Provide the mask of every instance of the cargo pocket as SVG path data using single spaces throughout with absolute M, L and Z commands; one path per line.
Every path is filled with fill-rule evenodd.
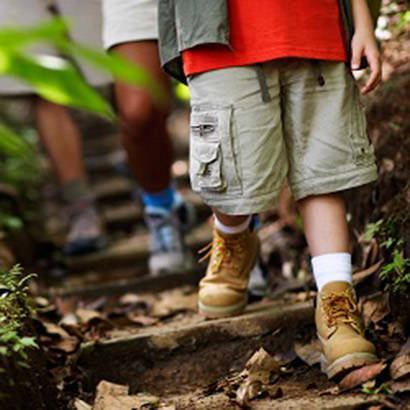
M 214 108 L 197 106 L 193 106 L 191 113 L 190 140 L 190 174 L 192 189 L 197 192 L 201 193 L 210 192 L 227 192 L 232 193 L 240 191 L 240 184 L 236 167 L 236 162 L 237 156 L 235 153 L 234 141 L 231 131 L 231 108 Z
M 374 147 L 371 145 L 367 131 L 367 122 L 365 113 L 362 107 L 357 87 L 353 79 L 352 90 L 353 95 L 351 107 L 350 132 L 350 137 L 353 154 L 353 160 L 358 165 L 367 165 L 373 163 L 375 160 L 374 151 Z
M 196 191 L 206 190 L 207 191 L 223 191 L 225 187 L 221 172 L 221 159 L 220 144 L 216 142 L 203 142 L 197 141 L 192 145 L 191 168 L 191 177 L 193 189 Z

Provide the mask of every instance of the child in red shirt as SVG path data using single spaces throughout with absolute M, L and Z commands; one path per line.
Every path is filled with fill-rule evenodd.
M 344 203 L 341 191 L 376 180 L 377 174 L 373 149 L 367 137 L 365 117 L 359 103 L 359 91 L 350 70 L 358 69 L 362 55 L 367 57 L 371 71 L 370 79 L 361 91 L 364 95 L 378 85 L 381 75 L 381 64 L 366 0 L 352 0 L 352 6 L 355 28 L 352 44 L 352 60 L 347 63 L 345 36 L 337 0 L 322 0 L 317 7 L 304 0 L 258 0 L 229 0 L 230 48 L 215 44 L 202 45 L 183 51 L 182 55 L 191 95 L 191 141 L 190 170 L 192 186 L 213 209 L 215 216 L 214 239 L 209 251 L 210 260 L 206 275 L 200 282 L 199 311 L 207 317 L 221 317 L 240 313 L 246 307 L 248 275 L 258 257 L 259 241 L 252 223 L 252 214 L 270 209 L 278 196 L 283 179 L 287 178 L 303 219 L 306 236 L 312 257 L 312 267 L 318 290 L 315 320 L 324 355 L 324 366 L 329 377 L 337 376 L 347 369 L 377 361 L 374 345 L 364 338 L 351 279 L 351 258 Z

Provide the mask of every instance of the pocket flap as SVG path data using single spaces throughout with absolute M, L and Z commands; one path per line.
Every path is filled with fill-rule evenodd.
M 201 142 L 197 141 L 192 145 L 193 155 L 196 159 L 202 163 L 206 163 L 206 164 L 210 163 L 214 161 L 218 158 L 218 155 L 220 143 L 216 142 Z

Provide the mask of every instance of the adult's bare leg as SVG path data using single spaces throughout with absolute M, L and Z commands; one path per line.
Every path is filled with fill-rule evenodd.
M 80 133 L 77 127 L 74 123 L 66 107 L 38 98 L 36 102 L 36 123 L 40 138 L 48 154 L 50 160 L 60 183 L 66 184 L 81 178 L 86 178 L 86 172 L 82 156 L 82 150 Z
M 173 151 L 172 144 L 166 130 L 166 118 L 168 114 L 167 110 L 158 108 L 147 90 L 121 82 L 115 82 L 115 93 L 123 146 L 127 152 L 131 168 L 138 183 L 144 191 L 151 193 L 159 192 L 169 186 L 171 179 L 170 171 L 173 157 Z M 152 76 L 163 85 L 166 90 L 170 90 L 169 80 L 160 67 L 157 41 L 140 41 L 124 43 L 113 47 L 112 51 L 122 55 L 125 59 L 142 67 L 149 71 Z
M 66 108 L 42 99 L 38 98 L 36 102 L 36 120 L 38 132 L 59 181 L 62 195 L 67 204 L 67 210 L 69 227 L 64 250 L 69 254 L 79 254 L 93 251 L 102 247 L 104 243 L 102 222 L 96 210 L 93 196 L 90 191 L 83 159 L 80 133 Z

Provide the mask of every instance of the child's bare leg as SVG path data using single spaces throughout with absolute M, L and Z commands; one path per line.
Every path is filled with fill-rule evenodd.
M 216 217 L 223 225 L 230 226 L 236 226 L 240 225 L 249 219 L 249 215 L 228 215 L 220 212 L 216 209 L 213 209 L 214 213 Z
M 345 253 L 349 252 L 349 238 L 345 212 L 345 203 L 342 195 L 337 193 L 312 196 L 303 199 L 298 203 L 303 222 L 305 233 L 309 246 L 310 252 L 313 257 L 329 253 Z

